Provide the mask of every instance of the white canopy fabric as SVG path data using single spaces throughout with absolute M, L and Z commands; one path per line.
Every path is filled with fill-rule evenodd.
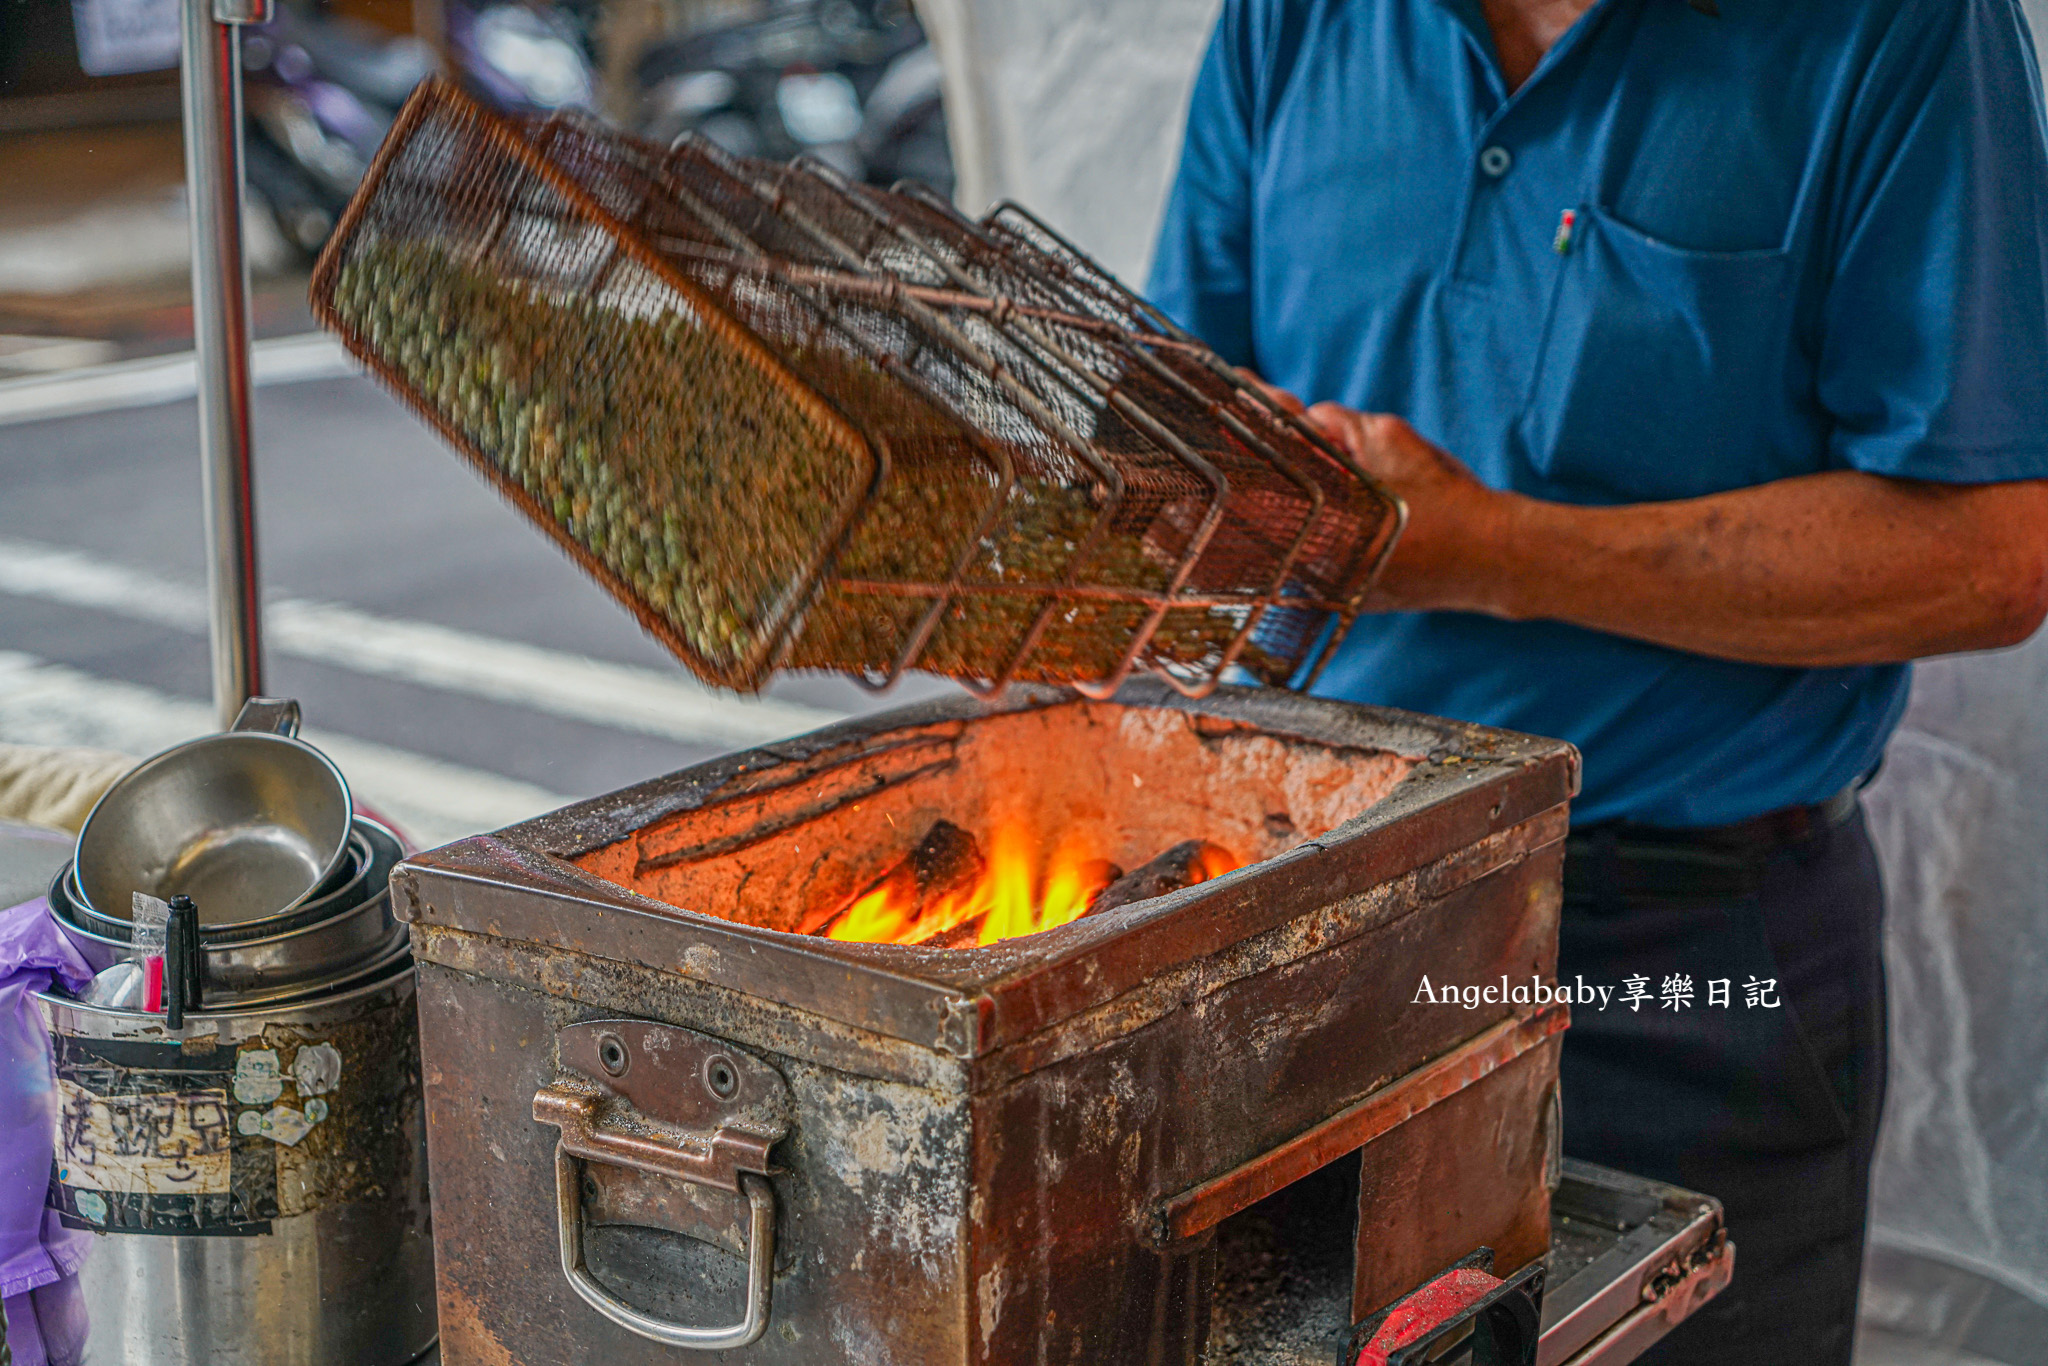
M 2048 634 L 2017 651 L 1924 662 L 1918 669 L 1910 709 L 1866 801 L 1888 889 L 1887 953 L 1892 1018 L 1890 1088 L 1873 1189 L 1872 1251 L 1867 1268 L 1865 1319 L 2013 1366 L 2038 1359 L 2048 1335 L 2048 728 L 2040 724 L 2048 692 Z
M 1930 662 L 1919 670 L 1910 712 L 1868 801 L 1890 891 L 1893 1068 L 1886 1126 L 1876 1170 L 1866 1318 L 1917 1338 L 2005 1363 L 2035 1361 L 2048 1333 L 2048 728 L 2037 723 L 2048 697 L 2048 639 L 2014 652 Z M 916 0 L 942 58 L 962 209 L 978 214 L 999 198 L 1014 198 L 1041 214 L 1127 280 L 1141 284 L 1178 151 L 1188 92 L 1220 0 Z M 2048 28 L 2048 0 L 2022 0 L 2037 33 Z
M 1141 284 L 1178 154 L 1189 90 L 1221 0 L 916 0 L 917 13 L 942 58 L 946 110 L 961 209 L 977 215 L 999 200 L 1014 199 L 1039 213 L 1126 281 Z

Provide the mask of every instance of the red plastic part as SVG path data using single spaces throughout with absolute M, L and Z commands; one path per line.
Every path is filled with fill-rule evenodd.
M 1445 1273 L 1405 1298 L 1394 1308 L 1356 1360 L 1355 1366 L 1386 1366 L 1391 1354 L 1423 1337 L 1501 1287 L 1503 1281 L 1478 1269 L 1462 1268 Z

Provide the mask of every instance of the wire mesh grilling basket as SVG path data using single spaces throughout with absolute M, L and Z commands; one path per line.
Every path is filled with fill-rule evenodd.
M 975 223 L 920 186 L 885 192 L 848 183 L 822 164 L 750 162 L 693 139 L 664 152 L 576 115 L 513 124 L 436 81 L 408 103 L 314 271 L 315 316 L 705 680 L 752 691 L 778 667 L 835 669 L 883 686 L 909 668 L 948 675 L 984 691 L 1021 678 L 1107 693 L 1135 668 L 1158 672 L 1192 695 L 1208 691 L 1234 664 L 1271 683 L 1314 674 L 1337 645 L 1400 530 L 1401 506 L 1351 462 L 1023 210 L 1005 205 Z

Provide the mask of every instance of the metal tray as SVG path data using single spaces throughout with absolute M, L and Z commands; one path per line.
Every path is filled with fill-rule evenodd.
M 1726 1237 L 1720 1203 L 1713 1198 L 1567 1158 L 1563 1182 L 1553 1199 L 1553 1239 L 1537 1366 L 1614 1366 L 1634 1359 L 1728 1286 L 1733 1271 L 1734 1246 Z

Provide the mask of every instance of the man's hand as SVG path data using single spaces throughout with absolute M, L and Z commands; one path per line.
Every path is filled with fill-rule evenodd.
M 1518 619 L 1552 619 L 1711 656 L 1764 664 L 1821 667 L 1897 662 L 1930 655 L 2014 645 L 2030 637 L 2048 615 L 2048 480 L 1958 486 L 1901 480 L 1843 469 L 1693 499 L 1610 507 L 1569 506 L 1490 488 L 1396 417 L 1362 414 L 1325 402 L 1305 411 L 1309 420 L 1410 505 L 1410 523 L 1367 607 L 1371 610 L 1454 610 Z
M 1306 409 L 1305 418 L 1408 504 L 1409 522 L 1367 604 L 1368 611 L 1457 610 L 1496 611 L 1494 549 L 1506 533 L 1510 497 L 1483 485 L 1463 463 L 1425 440 L 1399 417 L 1358 412 L 1330 402 Z
M 1368 611 L 1437 610 L 1491 611 L 1485 565 L 1509 497 L 1484 486 L 1460 461 L 1424 440 L 1404 420 L 1390 415 L 1363 413 L 1328 402 L 1309 408 L 1292 393 L 1269 383 L 1248 369 L 1238 373 L 1280 408 L 1306 420 L 1353 457 L 1363 469 L 1408 503 L 1410 521 L 1365 606 Z
M 1288 413 L 1301 418 L 1306 412 L 1306 405 L 1297 397 L 1287 390 L 1267 382 L 1255 372 L 1245 367 L 1236 367 L 1236 372 L 1240 378 L 1258 390 L 1271 402 Z

